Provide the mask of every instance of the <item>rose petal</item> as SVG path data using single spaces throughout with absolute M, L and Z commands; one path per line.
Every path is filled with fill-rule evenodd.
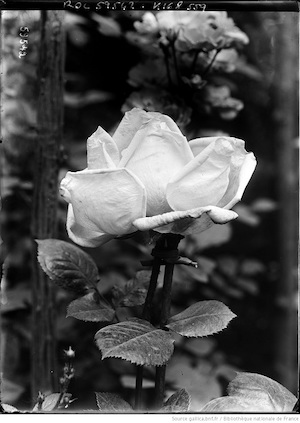
M 112 235 L 123 235 L 135 231 L 132 222 L 137 218 L 145 216 L 146 206 L 146 196 L 145 189 L 143 185 L 136 176 L 126 169 L 113 169 L 111 170 L 86 170 L 78 172 L 68 172 L 66 176 L 61 183 L 61 192 L 64 198 L 73 205 L 74 218 L 77 224 L 81 226 L 86 230 L 98 233 L 100 232 Z
M 157 17 L 158 24 L 161 30 L 169 30 L 173 29 L 173 30 L 177 31 L 182 27 L 183 27 L 191 22 L 191 15 L 189 12 L 185 11 L 161 11 L 156 14 L 156 19 Z M 200 20 L 201 16 L 200 13 L 198 16 L 198 12 L 194 12 L 193 14 L 197 15 L 197 16 Z
M 80 246 L 92 248 L 97 247 L 109 241 L 114 238 L 114 236 L 90 230 L 80 225 L 76 222 L 74 214 L 72 205 L 69 203 L 68 209 L 67 222 L 67 226 L 66 224 L 68 234 L 71 240 Z
M 175 211 L 151 217 L 140 218 L 134 221 L 133 224 L 137 229 L 143 231 L 151 229 L 161 233 L 173 233 L 187 235 L 191 233 L 198 233 L 207 229 L 215 223 L 220 224 L 226 223 L 238 217 L 237 213 L 214 206 L 209 206 L 205 207 L 201 207 L 192 209 L 185 211 Z
M 224 195 L 228 187 L 230 167 L 232 158 L 235 153 L 232 139 L 228 137 L 219 137 L 211 143 L 197 156 L 180 171 L 169 183 L 167 187 L 167 199 L 171 207 L 175 210 L 179 210 L 190 209 L 198 207 L 203 207 L 207 205 L 217 205 L 220 200 Z
M 165 122 L 170 130 L 183 136 L 179 128 L 175 122 L 167 115 L 162 114 L 158 112 L 148 112 L 148 116 L 155 119 L 160 121 L 161 122 Z
M 242 44 L 248 44 L 249 42 L 249 38 L 246 34 L 236 27 L 231 30 L 225 32 L 225 36 L 227 37 L 229 43 L 234 44 L 236 43 L 237 45 Z
M 120 162 L 120 166 L 131 170 L 142 182 L 146 188 L 147 196 L 147 215 L 149 216 L 163 213 L 171 210 L 166 198 L 166 188 L 168 181 L 186 165 L 194 157 L 185 138 L 182 134 L 170 130 L 166 123 L 154 119 L 146 125 L 141 128 L 136 134 L 128 148 L 123 153 L 123 157 Z
M 203 137 L 194 139 L 190 141 L 189 140 L 189 145 L 195 157 L 199 154 L 209 145 L 221 137 L 219 136 L 212 136 L 210 137 Z
M 112 138 L 104 129 L 99 126 L 95 132 L 88 138 L 87 143 L 87 157 L 88 169 L 111 169 L 115 168 L 118 163 L 120 159 L 118 149 L 116 144 Z
M 118 127 L 113 135 L 114 141 L 118 147 L 118 148 L 121 153 L 125 148 L 127 148 L 133 138 L 138 130 L 140 129 L 142 125 L 150 120 L 150 117 L 148 117 L 147 112 L 141 109 L 137 108 L 133 108 L 131 111 L 126 112 Z
M 173 120 L 168 116 L 162 114 L 158 112 L 146 112 L 145 110 L 138 108 L 134 108 L 126 113 L 123 118 L 113 136 L 113 138 L 118 147 L 120 152 L 127 148 L 134 137 L 136 133 L 144 124 L 149 122 L 150 120 L 155 119 L 166 123 L 171 131 L 177 132 L 182 135 L 179 128 Z
M 238 166 L 232 166 L 230 171 L 228 188 L 223 197 L 218 204 L 219 207 L 223 207 L 227 209 L 232 208 L 235 204 L 241 200 L 242 196 L 247 185 L 255 169 L 257 163 L 255 157 L 253 153 L 247 153 L 242 163 Z

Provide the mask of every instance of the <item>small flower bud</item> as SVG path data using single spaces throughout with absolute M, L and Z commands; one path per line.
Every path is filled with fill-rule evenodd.
M 65 356 L 70 359 L 75 357 L 75 352 L 71 347 L 70 345 L 68 350 L 64 350 Z

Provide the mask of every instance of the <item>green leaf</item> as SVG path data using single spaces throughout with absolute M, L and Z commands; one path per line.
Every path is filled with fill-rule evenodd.
M 200 337 L 210 335 L 218 332 L 227 327 L 228 324 L 236 315 L 230 311 L 229 307 L 218 301 L 213 300 L 211 301 L 202 301 L 194 304 L 182 312 L 170 318 L 169 322 L 166 326 L 177 333 L 187 337 Z
M 95 336 L 96 343 L 102 354 L 102 359 L 109 357 L 118 357 L 139 365 L 146 365 L 159 366 L 163 365 L 168 361 L 172 354 L 174 349 L 173 344 L 174 340 L 169 332 L 159 329 L 157 329 L 148 322 L 140 319 L 132 319 L 127 321 L 122 322 L 100 329 Z
M 85 292 L 87 288 L 95 286 L 99 278 L 97 266 L 87 253 L 86 253 L 79 248 L 67 242 L 55 239 L 47 239 L 45 240 L 36 240 L 38 247 L 38 260 L 44 272 L 58 285 L 62 287 L 76 292 L 81 294 Z
M 212 411 L 230 411 L 267 412 L 291 412 L 297 400 L 294 395 L 279 383 L 263 375 L 252 373 L 238 373 L 237 377 L 228 385 L 228 397 L 221 397 L 209 402 L 201 411 L 209 412 Z
M 190 403 L 191 399 L 189 393 L 184 389 L 180 389 L 172 395 L 169 398 L 165 403 L 161 410 L 163 412 L 185 412 L 189 411 Z
M 60 399 L 60 393 L 54 393 L 45 397 L 41 405 L 41 407 L 39 410 L 38 405 L 38 404 L 35 405 L 32 411 L 35 412 L 52 411 L 56 408 L 58 400 Z
M 19 414 L 19 410 L 16 408 L 8 404 L 3 404 L 2 402 L 1 406 L 2 404 L 3 410 L 7 413 L 11 413 L 18 412 Z
M 90 293 L 75 300 L 70 303 L 67 309 L 67 317 L 73 317 L 80 320 L 94 322 L 111 322 L 115 315 L 115 310 L 103 301 L 95 301 L 95 293 Z
M 96 392 L 95 395 L 96 395 L 96 399 L 97 405 L 100 411 L 107 412 L 120 412 L 129 411 L 129 412 L 133 410 L 129 403 L 122 399 L 119 395 L 110 393 Z
M 130 307 L 144 304 L 147 293 L 147 287 L 149 283 L 150 279 L 150 272 L 146 271 L 141 271 L 136 274 L 135 278 L 128 281 L 122 286 L 115 286 L 113 289 L 113 295 L 116 300 L 118 306 L 123 306 Z
M 51 411 L 55 408 L 60 397 L 60 393 L 54 393 L 45 397 L 44 401 L 43 401 L 41 410 L 44 411 Z

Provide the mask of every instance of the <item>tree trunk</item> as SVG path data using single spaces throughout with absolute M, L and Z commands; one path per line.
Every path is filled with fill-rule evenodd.
M 274 46 L 275 62 L 274 98 L 275 104 L 274 112 L 275 136 L 277 154 L 279 215 L 279 254 L 280 276 L 276 287 L 275 314 L 275 340 L 274 363 L 276 379 L 286 387 L 296 393 L 298 377 L 297 372 L 297 260 L 298 238 L 298 169 L 299 171 L 297 144 L 298 140 L 298 23 L 298 13 L 280 12 L 277 27 L 276 37 Z
M 63 125 L 63 77 L 64 55 L 63 22 L 63 11 L 41 11 L 41 28 L 40 57 L 38 73 L 39 90 L 37 123 L 38 133 L 35 161 L 35 170 L 32 221 L 32 231 L 33 237 L 38 239 L 55 238 L 56 234 L 56 225 L 59 162 Z M 55 326 L 54 300 L 52 285 L 37 263 L 36 257 L 33 257 L 33 330 L 34 336 L 32 348 L 32 394 L 35 398 L 38 392 L 55 391 L 57 387 Z
M 40 11 L 6 11 L 1 13 L 1 135 L 2 139 L 1 154 L 1 253 L 1 264 L 5 260 L 5 269 L 1 283 L 1 301 L 3 308 L 9 307 L 10 312 L 3 315 L 1 329 L 1 347 L 4 353 L 1 359 L 1 385 L 2 391 L 1 400 L 10 404 L 15 404 L 28 389 L 30 363 L 23 351 L 29 351 L 32 343 L 31 335 L 30 308 L 30 294 L 32 290 L 31 271 L 31 246 L 30 219 L 32 199 L 32 181 L 34 164 L 33 157 L 37 138 L 36 121 L 38 84 L 37 74 L 39 51 L 39 37 Z M 21 49 L 23 40 L 27 40 L 26 54 Z M 18 298 L 17 302 L 7 300 L 9 297 Z M 21 37 L 21 27 L 23 31 Z

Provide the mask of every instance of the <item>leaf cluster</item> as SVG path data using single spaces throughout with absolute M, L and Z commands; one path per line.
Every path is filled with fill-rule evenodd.
M 235 316 L 225 305 L 217 301 L 204 301 L 193 304 L 181 313 L 176 314 L 170 318 L 165 327 L 157 328 L 147 321 L 140 318 L 139 307 L 144 304 L 150 279 L 150 271 L 145 270 L 137 272 L 136 276 L 122 284 L 116 284 L 111 290 L 109 297 L 105 297 L 101 292 L 101 279 L 96 265 L 89 255 L 79 248 L 64 241 L 51 239 L 47 240 L 38 240 L 38 260 L 43 270 L 55 284 L 65 289 L 73 291 L 78 297 L 67 306 L 67 317 L 72 317 L 83 321 L 101 323 L 102 328 L 95 334 L 95 343 L 101 352 L 102 358 L 120 358 L 136 365 L 157 367 L 165 365 L 170 359 L 173 353 L 175 340 L 178 336 L 200 338 L 223 330 Z M 120 321 L 121 311 L 125 308 L 132 308 L 139 316 Z M 165 411 L 176 408 L 172 401 L 177 401 L 177 396 L 165 404 Z

